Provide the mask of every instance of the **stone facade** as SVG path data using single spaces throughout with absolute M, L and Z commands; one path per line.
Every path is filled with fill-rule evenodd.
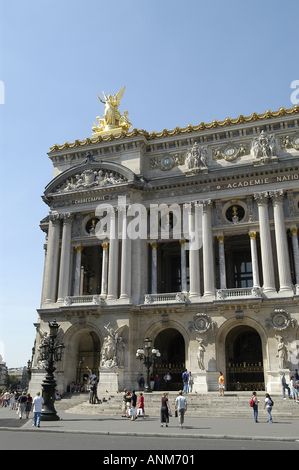
M 279 377 L 283 369 L 288 377 L 298 365 L 299 339 L 299 263 L 298 240 L 299 212 L 299 107 L 238 118 L 156 133 L 134 130 L 54 146 L 49 153 L 54 169 L 53 179 L 45 188 L 43 198 L 50 211 L 40 225 L 46 236 L 43 284 L 32 371 L 31 391 L 38 389 L 44 374 L 38 347 L 47 339 L 49 321 L 56 319 L 61 326 L 57 339 L 65 345 L 64 359 L 57 365 L 56 375 L 59 391 L 64 392 L 70 382 L 80 380 L 92 370 L 100 375 L 100 390 L 135 389 L 138 376 L 145 372 L 142 363 L 136 360 L 136 352 L 147 336 L 162 355 L 153 370 L 160 375 L 169 369 L 173 377 L 173 388 L 180 388 L 180 375 L 183 367 L 191 370 L 195 380 L 194 390 L 200 392 L 217 391 L 219 370 L 225 374 L 227 388 L 280 390 Z

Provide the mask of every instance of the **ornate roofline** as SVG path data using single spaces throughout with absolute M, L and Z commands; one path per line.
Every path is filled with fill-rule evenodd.
M 208 124 L 201 122 L 198 126 L 189 125 L 185 128 L 176 127 L 174 130 L 170 131 L 166 129 L 159 133 L 154 131 L 150 133 L 144 130 L 133 129 L 131 132 L 127 132 L 123 131 L 118 134 L 100 135 L 98 137 L 94 138 L 89 137 L 81 141 L 76 139 L 74 143 L 65 142 L 62 146 L 57 144 L 50 148 L 50 154 L 57 151 L 83 147 L 90 145 L 126 138 L 139 136 L 144 136 L 147 140 L 151 140 L 171 136 L 187 134 L 203 130 L 216 129 L 238 124 L 247 123 L 288 115 L 296 114 L 299 113 L 299 105 L 295 105 L 290 110 L 283 107 L 279 108 L 279 110 L 275 112 L 268 110 L 263 114 L 253 113 L 251 116 L 247 117 L 240 115 L 235 120 L 228 117 L 223 121 L 214 120 Z

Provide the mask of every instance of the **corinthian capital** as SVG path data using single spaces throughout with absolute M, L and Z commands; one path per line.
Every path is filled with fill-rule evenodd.
M 284 193 L 282 189 L 278 189 L 280 190 L 270 191 L 269 194 L 270 198 L 272 199 L 273 203 L 283 203 L 284 197 Z
M 257 204 L 268 204 L 268 199 L 269 195 L 267 191 L 264 192 L 254 193 L 254 199 L 256 200 Z

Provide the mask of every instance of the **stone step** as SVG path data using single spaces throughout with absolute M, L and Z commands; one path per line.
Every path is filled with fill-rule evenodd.
M 251 417 L 253 413 L 249 403 L 251 397 L 251 393 L 243 394 L 229 394 L 224 397 L 220 397 L 215 393 L 210 393 L 205 395 L 191 394 L 187 394 L 188 406 L 188 413 L 194 417 L 235 417 L 246 418 Z M 60 401 L 56 402 L 55 406 L 57 410 L 62 409 L 75 414 L 109 415 L 114 416 L 121 415 L 122 401 L 122 394 L 120 393 L 99 397 L 100 403 L 96 405 L 89 404 L 89 394 L 74 394 L 71 396 L 66 396 Z M 299 404 L 288 399 L 283 401 L 281 395 L 271 395 L 274 402 L 273 415 L 277 418 L 299 419 Z M 160 415 L 161 397 L 161 393 L 157 392 L 152 394 L 144 394 L 145 400 L 145 408 L 146 414 L 153 417 L 157 417 Z M 177 393 L 173 392 L 169 394 L 169 402 L 174 415 L 174 404 Z M 263 399 L 264 395 L 262 392 L 258 395 L 261 402 L 259 411 L 264 413 L 263 406 Z

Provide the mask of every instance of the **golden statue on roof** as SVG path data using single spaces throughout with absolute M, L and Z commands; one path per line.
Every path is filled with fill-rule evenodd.
M 104 99 L 103 101 L 98 94 L 98 99 L 105 105 L 103 118 L 97 116 L 98 126 L 94 122 L 94 127 L 91 129 L 94 131 L 93 136 L 104 135 L 115 133 L 119 133 L 123 131 L 128 132 L 132 125 L 128 118 L 128 111 L 124 111 L 122 116 L 118 110 L 118 109 L 125 90 L 125 85 L 118 93 L 113 95 L 109 94 L 108 98 L 103 91 Z

